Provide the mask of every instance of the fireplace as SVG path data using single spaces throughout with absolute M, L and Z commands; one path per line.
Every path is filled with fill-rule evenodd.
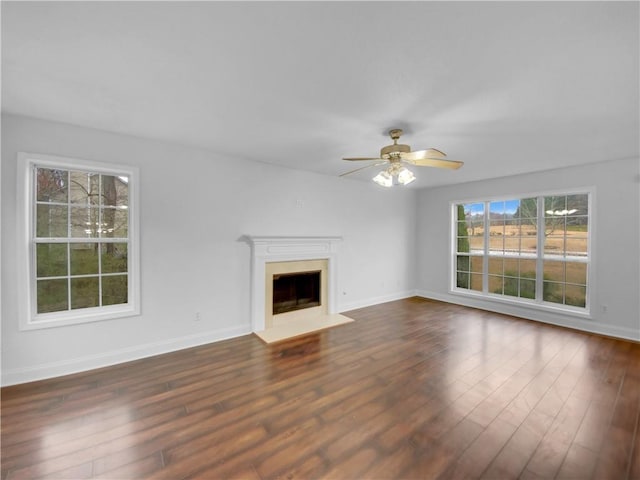
M 246 236 L 242 238 L 251 245 L 251 322 L 253 332 L 261 332 L 301 318 L 335 316 L 337 312 L 337 246 L 342 237 L 288 237 Z M 307 300 L 308 296 L 302 292 L 297 304 L 304 304 L 304 308 L 278 313 L 280 307 L 274 307 L 274 276 L 282 278 L 291 274 L 300 274 L 308 272 L 319 272 L 318 300 Z M 276 285 L 276 291 L 280 288 Z
M 281 274 L 273 275 L 273 285 L 272 314 L 276 315 L 298 310 L 320 306 L 320 287 L 321 271 L 309 271 L 286 274 Z

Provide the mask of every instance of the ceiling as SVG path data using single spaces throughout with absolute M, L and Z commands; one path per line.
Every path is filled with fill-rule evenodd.
M 639 2 L 110 2 L 2 2 L 2 111 L 204 148 L 233 159 L 243 158 L 336 176 L 355 167 L 341 157 L 376 155 L 389 140 L 385 133 L 394 126 L 405 129 L 402 141 L 416 149 L 437 148 L 466 164 L 458 171 L 418 168 L 416 187 L 428 187 L 602 161 L 639 156 Z M 376 168 L 348 177 L 357 180 L 371 180 Z

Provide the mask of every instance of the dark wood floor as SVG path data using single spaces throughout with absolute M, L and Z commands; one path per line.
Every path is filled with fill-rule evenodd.
M 339 479 L 460 478 L 506 479 L 511 478 L 640 479 L 640 345 L 452 305 L 415 298 L 349 312 L 357 322 L 269 347 L 252 335 L 82 374 L 2 389 L 2 479 L 27 478 L 202 478 L 206 479 L 323 478 Z

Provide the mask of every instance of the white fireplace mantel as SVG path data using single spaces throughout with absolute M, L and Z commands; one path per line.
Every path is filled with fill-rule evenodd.
M 334 236 L 255 236 L 247 235 L 243 237 L 251 246 L 251 316 L 252 330 L 256 332 L 263 331 L 265 327 L 265 264 L 271 262 L 278 262 L 323 259 L 328 259 L 328 297 L 327 314 L 337 313 L 338 286 L 337 281 L 337 265 L 338 243 L 342 241 L 342 237 Z

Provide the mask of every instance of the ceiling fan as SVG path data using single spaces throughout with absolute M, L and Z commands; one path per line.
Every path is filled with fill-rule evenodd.
M 402 129 L 390 129 L 389 134 L 394 143 L 381 148 L 380 157 L 350 157 L 342 159 L 349 161 L 376 161 L 378 162 L 355 169 L 340 175 L 342 177 L 372 167 L 388 164 L 387 168 L 382 171 L 372 179 L 381 186 L 390 187 L 394 184 L 394 178 L 397 184 L 405 185 L 415 180 L 415 175 L 404 165 L 423 166 L 440 168 L 457 169 L 462 166 L 464 162 L 446 159 L 446 154 L 436 149 L 411 151 L 410 145 L 398 144 L 398 140 L 403 133 Z

